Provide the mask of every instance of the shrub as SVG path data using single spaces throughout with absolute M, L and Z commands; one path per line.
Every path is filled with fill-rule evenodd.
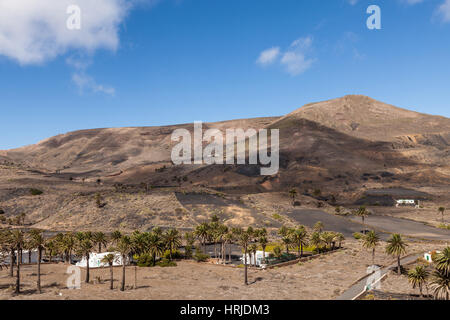
M 43 191 L 39 190 L 40 189 L 31 188 L 30 190 L 30 194 L 34 196 L 43 194 Z
M 153 261 L 153 257 L 149 254 L 143 254 L 137 257 L 137 265 L 140 267 L 147 267 L 154 266 Z
M 180 251 L 177 250 L 172 252 L 172 259 L 182 259 L 183 257 L 183 256 Z M 167 249 L 164 253 L 162 258 L 170 260 L 170 251 L 168 250 Z
M 283 220 L 282 216 L 276 213 L 272 215 L 273 218 L 279 221 L 282 221 Z
M 198 262 L 205 262 L 211 257 L 208 255 L 203 253 L 199 250 L 196 250 L 196 251 L 194 255 L 194 260 L 196 260 Z
M 450 230 L 450 224 L 443 224 L 443 223 L 438 226 L 438 227 L 442 229 L 445 229 Z
M 185 248 L 185 258 L 189 259 L 192 258 L 193 253 L 192 246 L 190 245 L 186 245 Z
M 5 214 L 5 211 L 4 210 L 0 208 L 0 214 Z
M 165 258 L 163 259 L 156 264 L 160 267 L 174 267 L 178 265 L 175 262 Z
M 353 235 L 354 239 L 358 240 L 362 239 L 363 235 L 360 233 L 357 232 L 353 233 Z

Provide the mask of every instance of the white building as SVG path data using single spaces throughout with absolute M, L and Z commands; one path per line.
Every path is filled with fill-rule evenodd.
M 263 262 L 263 251 L 256 251 L 256 265 L 260 267 L 264 265 Z M 255 256 L 252 252 L 251 254 L 247 254 L 247 265 L 255 265 Z M 245 253 L 240 259 L 244 265 L 244 261 Z M 268 258 L 268 252 L 265 252 L 265 257 Z
M 424 255 L 424 259 L 429 263 L 433 263 L 432 257 L 434 254 L 438 254 L 442 252 L 438 251 L 434 251 L 436 252 L 426 252 Z
M 105 252 L 103 253 L 90 253 L 89 260 L 89 267 L 92 268 L 108 267 L 109 266 L 107 263 L 103 263 L 102 260 L 106 255 L 110 254 L 114 254 L 115 256 L 114 263 L 113 261 L 113 266 L 122 266 L 122 257 L 119 253 L 115 252 Z M 83 257 L 81 261 L 77 263 L 76 262 L 76 266 L 83 267 L 87 267 L 86 258 L 87 257 Z
M 409 199 L 399 199 L 401 200 L 396 200 L 396 207 L 403 206 L 413 206 L 417 208 L 419 207 L 419 205 L 418 201 Z

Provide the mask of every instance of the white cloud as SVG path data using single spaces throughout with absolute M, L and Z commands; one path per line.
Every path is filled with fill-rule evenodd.
M 438 9 L 438 13 L 441 18 L 442 18 L 443 22 L 450 22 L 450 0 L 445 0 L 444 3 L 441 4 Z
M 67 64 L 74 69 L 74 71 L 71 78 L 73 82 L 78 88 L 81 95 L 86 91 L 90 91 L 94 93 L 102 93 L 113 96 L 115 95 L 115 90 L 113 87 L 97 83 L 93 77 L 87 74 L 88 67 L 92 64 L 92 60 L 83 56 L 71 56 L 65 60 Z
M 262 52 L 257 60 L 257 63 L 264 66 L 272 64 L 278 57 L 280 53 L 280 48 L 278 47 L 272 47 Z
M 310 50 L 312 46 L 313 41 L 311 37 L 307 37 L 305 38 L 301 38 L 294 41 L 289 48 L 283 55 L 281 59 L 281 63 L 285 68 L 286 72 L 294 76 L 298 75 L 304 72 L 311 67 L 315 60 L 311 58 L 307 58 L 306 55 Z
M 113 87 L 105 86 L 101 84 L 99 84 L 90 76 L 84 73 L 84 71 L 79 71 L 81 72 L 74 73 L 72 76 L 72 81 L 77 85 L 79 89 L 81 94 L 86 90 L 89 90 L 95 93 L 102 93 L 113 96 L 115 95 L 115 90 Z
M 71 49 L 80 50 L 92 53 L 99 49 L 116 50 L 119 44 L 119 27 L 134 2 L 123 0 L 34 0 L 1 0 L 0 5 L 0 54 L 10 58 L 23 65 L 43 63 L 65 53 Z M 66 12 L 69 5 L 78 5 L 81 9 L 81 30 L 69 30 L 65 24 L 70 15 Z
M 294 76 L 298 75 L 304 72 L 311 67 L 315 60 L 315 59 L 305 57 L 310 51 L 312 47 L 313 39 L 310 37 L 306 37 L 304 38 L 300 38 L 292 42 L 292 43 L 286 51 L 281 52 L 279 47 L 273 47 L 262 52 L 256 62 L 258 64 L 264 66 L 270 65 L 274 63 L 278 60 L 283 67 L 286 72 Z M 281 59 L 278 58 L 281 56 Z

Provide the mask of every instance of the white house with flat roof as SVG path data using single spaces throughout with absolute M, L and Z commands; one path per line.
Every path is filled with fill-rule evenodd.
M 110 266 L 106 263 L 102 262 L 102 260 L 106 255 L 110 254 L 114 254 L 115 256 L 114 263 L 113 261 L 113 266 L 122 266 L 122 257 L 120 253 L 114 252 L 106 252 L 102 253 L 90 253 L 89 260 L 89 267 L 92 268 L 97 268 L 106 267 Z M 76 266 L 83 267 L 87 267 L 87 262 L 86 257 L 83 257 L 80 261 L 76 263 Z
M 400 200 L 396 200 L 396 207 L 403 206 L 413 206 L 417 208 L 419 207 L 419 202 L 418 200 L 410 199 L 398 199 Z

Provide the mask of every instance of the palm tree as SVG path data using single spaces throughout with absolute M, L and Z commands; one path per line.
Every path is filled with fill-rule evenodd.
M 375 252 L 376 248 L 379 244 L 380 240 L 379 236 L 376 232 L 372 230 L 364 236 L 363 241 L 363 247 L 367 249 L 371 249 L 372 251 L 372 263 L 374 266 L 375 262 Z
M 193 232 L 186 232 L 184 235 L 185 243 L 186 241 L 185 250 L 185 258 L 191 258 L 192 256 L 192 251 L 194 246 L 195 240 L 195 236 Z
M 289 190 L 289 195 L 292 199 L 292 203 L 294 207 L 295 204 L 295 199 L 298 193 L 296 189 L 295 188 L 291 188 L 293 189 Z
M 65 234 L 61 244 L 61 248 L 65 253 L 66 259 L 66 263 L 67 261 L 70 265 L 72 262 L 72 252 L 74 249 L 76 245 L 76 240 L 74 235 L 72 234 L 74 233 L 68 233 L 66 234 Z
M 444 208 L 446 207 L 439 207 L 438 209 L 439 213 L 441 213 L 442 217 L 442 221 L 444 224 L 444 213 L 446 209 Z
M 318 221 L 313 227 L 313 229 L 314 231 L 319 233 L 323 231 L 324 227 L 324 224 L 320 221 Z
M 273 254 L 278 260 L 282 255 L 282 249 L 278 246 L 277 246 L 273 248 Z
M 45 250 L 47 255 L 48 255 L 50 264 L 52 262 L 52 258 L 57 255 L 58 251 L 58 247 L 56 244 L 55 240 L 51 239 L 48 239 L 45 244 Z
M 224 237 L 224 239 L 225 243 L 230 244 L 229 247 L 228 251 L 229 259 L 230 264 L 232 259 L 231 257 L 232 246 L 231 245 L 235 239 L 235 235 L 234 234 L 232 231 L 229 231 Z
M 340 248 L 342 247 L 342 243 L 345 239 L 345 236 L 341 233 L 337 233 L 336 238 L 337 243 L 338 241 L 338 247 Z
M 152 232 L 156 234 L 161 237 L 163 234 L 163 229 L 162 231 L 161 227 L 154 227 L 152 230 Z
M 434 294 L 435 299 L 444 299 L 448 301 L 450 297 L 450 275 L 447 273 L 443 271 L 436 270 L 433 274 L 433 278 L 431 282 L 430 286 L 433 291 L 433 296 Z
M 164 244 L 163 244 L 160 236 L 152 231 L 148 236 L 147 240 L 147 244 L 148 248 L 147 249 L 149 254 L 151 254 L 153 258 L 153 265 L 156 265 L 156 256 L 160 256 L 164 251 Z
M 412 285 L 414 290 L 417 286 L 418 287 L 420 292 L 420 297 L 424 298 L 423 297 L 423 285 L 426 284 L 427 280 L 429 276 L 429 272 L 426 270 L 425 266 L 416 266 L 416 268 L 415 269 L 411 269 L 408 273 L 408 280 Z
M 249 244 L 252 240 L 253 234 L 252 230 L 249 227 L 247 230 L 237 229 L 236 232 L 237 239 L 239 243 L 243 248 L 244 254 L 244 284 L 248 286 L 248 271 L 247 260 L 248 248 Z
M 134 231 L 131 237 L 131 254 L 134 255 L 139 256 L 145 252 L 147 251 L 147 240 L 148 234 L 146 233 L 141 233 L 138 231 Z M 137 265 L 135 262 L 134 267 L 134 289 L 137 289 Z
M 437 254 L 435 259 L 436 267 L 437 270 L 450 274 L 450 247 L 446 247 L 442 252 Z
M 322 249 L 323 239 L 322 240 L 321 233 L 316 231 L 317 232 L 313 232 L 310 239 L 310 243 L 314 246 L 315 246 L 319 253 Z
M 220 258 L 222 263 L 224 263 L 226 259 L 225 256 L 225 245 L 226 241 L 225 237 L 229 230 L 228 231 L 228 227 L 223 224 L 220 224 L 217 230 L 217 239 L 219 242 L 221 246 L 220 247 Z
M 281 240 L 284 246 L 285 246 L 286 252 L 288 255 L 289 253 L 289 249 L 292 245 L 292 237 L 290 233 L 289 233 L 283 237 L 282 238 Z
M 41 292 L 41 268 L 42 250 L 44 250 L 45 244 L 45 239 L 41 230 L 33 230 L 31 231 L 30 232 L 30 247 L 34 249 L 37 249 L 38 254 L 37 261 L 37 289 L 40 294 Z
M 95 232 L 94 231 L 92 241 L 93 239 L 93 244 L 99 245 L 98 246 L 98 251 L 100 254 L 102 247 L 102 246 L 106 247 L 108 242 L 106 236 L 103 232 Z
M 303 257 L 303 246 L 306 245 L 307 245 L 307 232 L 304 226 L 300 226 L 294 230 L 292 234 L 292 236 L 293 242 L 297 244 L 298 251 L 298 255 L 299 257 Z
M 116 260 L 116 258 L 115 254 L 111 253 L 109 253 L 103 257 L 101 261 L 103 263 L 109 264 L 108 265 L 110 269 L 110 290 L 113 290 L 113 284 L 114 280 L 113 275 L 113 264 Z
M 286 226 L 282 226 L 278 231 L 278 234 L 282 237 L 284 237 L 288 235 L 289 231 L 289 230 Z
M 122 273 L 122 277 L 120 291 L 124 291 L 125 289 L 125 283 L 126 263 L 127 259 L 129 255 L 132 250 L 132 244 L 131 240 L 129 236 L 123 236 L 118 242 L 116 250 L 121 254 L 122 258 L 122 266 L 123 264 Z
M 365 217 L 369 215 L 370 215 L 370 213 L 366 208 L 365 206 L 360 206 L 360 208 L 357 208 L 359 209 L 355 211 L 355 215 L 360 217 L 362 218 L 362 222 L 364 225 L 365 221 Z
M 90 276 L 89 262 L 91 251 L 92 253 L 93 246 L 92 242 L 88 239 L 86 238 L 81 241 L 78 245 L 78 254 L 81 256 L 86 258 L 86 263 L 87 261 L 86 268 L 86 277 L 85 282 L 89 284 Z
M 249 252 L 253 257 L 253 264 L 256 268 L 257 263 L 256 258 L 257 247 L 258 248 L 256 244 L 251 244 L 249 247 Z M 251 257 L 250 259 L 250 265 L 251 263 Z
M 209 234 L 209 226 L 207 223 L 203 223 L 201 224 L 196 226 L 194 233 L 200 239 L 201 245 L 203 246 L 203 250 L 205 254 L 206 252 L 206 242 L 208 238 Z
M 171 261 L 172 259 L 172 255 L 173 251 L 176 251 L 181 245 L 181 237 L 178 230 L 176 229 L 170 229 L 165 232 L 164 236 L 164 240 L 166 245 L 169 250 L 169 255 Z
M 118 245 L 117 244 L 120 240 L 122 237 L 122 233 L 118 230 L 116 230 L 111 233 L 111 240 L 114 245 Z
M 332 249 L 332 245 L 334 241 L 335 237 L 335 235 L 334 233 L 329 231 L 325 231 L 320 234 L 320 237 L 323 243 L 325 243 L 326 248 L 327 247 L 329 247 L 330 251 Z
M 386 253 L 390 255 L 398 257 L 397 258 L 397 262 L 398 264 L 397 271 L 400 276 L 401 272 L 401 258 L 400 260 L 401 255 L 406 253 L 406 249 L 407 245 L 403 240 L 400 234 L 393 234 L 389 240 L 388 239 L 388 244 L 386 248 Z
M 17 252 L 19 254 L 23 247 L 25 242 L 24 235 L 23 231 L 16 229 L 12 231 L 10 231 L 10 237 L 11 245 Z M 20 293 L 20 269 L 21 259 L 17 257 L 16 262 L 16 282 L 15 293 L 18 294 Z
M 258 241 L 262 248 L 263 254 L 263 262 L 264 264 L 266 260 L 265 257 L 265 253 L 268 242 L 267 236 L 265 235 L 260 235 L 260 238 L 259 236 Z

